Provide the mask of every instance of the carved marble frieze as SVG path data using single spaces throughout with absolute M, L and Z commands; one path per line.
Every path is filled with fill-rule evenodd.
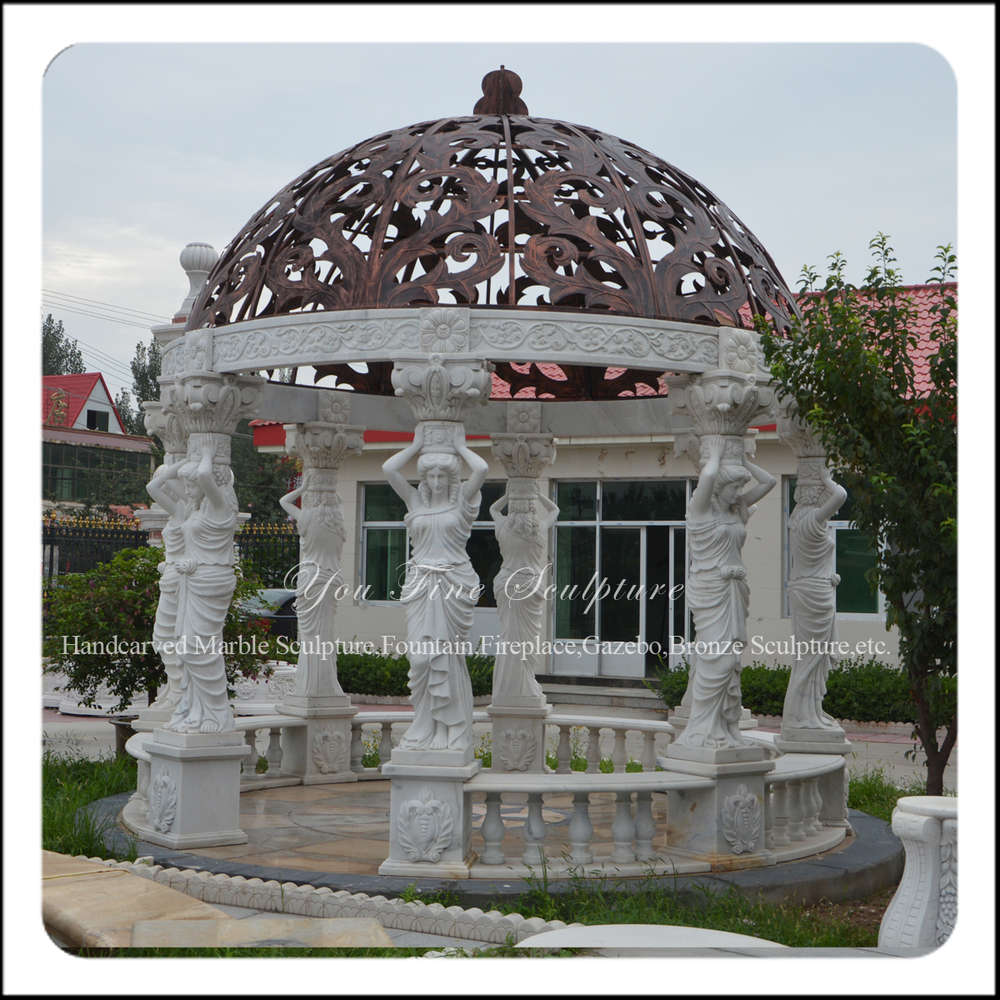
M 756 332 L 647 318 L 525 310 L 475 309 L 454 306 L 403 309 L 332 311 L 259 318 L 214 329 L 193 330 L 163 349 L 163 377 L 205 370 L 233 373 L 310 365 L 323 366 L 362 362 L 377 364 L 391 361 L 403 353 L 470 355 L 501 363 L 547 363 L 647 370 L 656 373 L 671 372 L 694 373 L 725 367 L 744 374 L 759 373 L 762 354 Z

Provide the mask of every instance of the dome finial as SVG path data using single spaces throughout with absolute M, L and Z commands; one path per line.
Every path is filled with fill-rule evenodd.
M 476 103 L 473 111 L 474 115 L 497 114 L 529 115 L 528 108 L 519 96 L 522 86 L 522 81 L 516 73 L 506 70 L 502 64 L 499 70 L 488 73 L 482 80 L 483 97 Z

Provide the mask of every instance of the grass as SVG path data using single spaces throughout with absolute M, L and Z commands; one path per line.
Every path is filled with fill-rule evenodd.
M 868 763 L 863 770 L 852 769 L 849 780 L 848 801 L 849 807 L 889 822 L 898 799 L 905 796 L 919 796 L 926 795 L 926 780 L 915 776 L 906 781 L 897 782 L 885 777 L 885 766 Z
M 77 753 L 60 753 L 46 748 L 42 758 L 42 848 L 71 856 L 108 858 L 112 853 L 122 855 L 117 860 L 135 861 L 139 842 L 133 837 L 126 852 L 114 851 L 106 845 L 106 838 L 115 825 L 111 819 L 99 819 L 85 806 L 108 796 L 136 789 L 137 763 L 130 757 L 105 756 L 95 760 L 86 758 Z

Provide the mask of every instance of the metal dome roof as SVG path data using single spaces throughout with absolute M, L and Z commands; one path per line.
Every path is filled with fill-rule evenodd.
M 305 312 L 442 305 L 593 312 L 752 329 L 754 312 L 766 315 L 777 334 L 787 334 L 798 307 L 769 254 L 749 230 L 712 192 L 672 165 L 632 143 L 593 128 L 527 115 L 516 75 L 504 69 L 487 75 L 476 115 L 425 122 L 375 136 L 325 160 L 292 181 L 254 215 L 219 258 L 191 312 L 186 329 L 221 326 L 264 317 Z

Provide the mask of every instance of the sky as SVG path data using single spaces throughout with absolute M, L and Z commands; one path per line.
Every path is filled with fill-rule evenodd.
M 992 5 L 343 5 L 5 5 L 4 9 L 4 267 L 5 612 L 35 621 L 39 605 L 22 572 L 37 556 L 32 535 L 13 523 L 24 504 L 24 470 L 40 466 L 40 444 L 23 433 L 23 413 L 37 413 L 38 341 L 28 333 L 50 311 L 79 342 L 88 366 L 103 371 L 113 394 L 131 382 L 127 364 L 151 324 L 171 317 L 189 290 L 177 257 L 187 242 L 211 242 L 219 252 L 271 195 L 313 164 L 380 131 L 473 110 L 484 74 L 502 64 L 520 74 L 531 114 L 585 124 L 632 141 L 697 178 L 727 204 L 762 241 L 793 288 L 804 263 L 823 270 L 828 253 L 845 253 L 850 280 L 860 280 L 869 262 L 868 241 L 879 231 L 889 234 L 906 281 L 927 279 L 938 244 L 957 244 L 963 284 L 960 420 L 977 429 L 959 441 L 962 467 L 992 484 L 994 382 L 994 13 Z M 949 993 L 963 957 L 963 984 L 992 948 L 988 905 L 981 920 L 962 920 L 948 947 L 918 964 L 921 985 Z M 962 644 L 991 654 L 992 586 L 963 586 Z M 50 957 L 42 980 L 8 980 L 28 992 L 65 980 L 72 992 L 104 991 L 109 982 L 100 962 L 60 970 Z M 460 968 L 391 963 L 411 993 L 465 991 Z M 979 770 L 980 794 L 963 798 L 963 831 L 992 830 L 992 745 L 986 745 Z M 776 963 L 764 978 L 736 960 L 743 993 L 798 991 L 802 968 Z M 654 989 L 648 979 L 623 978 L 621 960 L 588 968 L 580 992 Z M 566 989 L 566 963 L 529 963 L 532 989 Z M 973 491 L 966 491 L 960 517 L 976 516 L 977 566 L 992 553 L 992 518 L 966 508 Z M 896 962 L 864 963 L 865 991 L 899 988 Z M 671 986 L 714 983 L 710 966 L 694 959 L 669 974 Z M 16 760 L 37 729 L 5 726 L 4 763 Z M 841 983 L 855 966 L 814 960 L 811 982 L 824 981 L 822 966 Z M 284 971 L 256 964 L 253 982 L 287 989 Z M 35 782 L 6 783 L 17 810 L 37 792 Z M 5 662 L 24 665 L 16 628 L 4 635 Z M 986 843 L 976 859 L 983 886 L 992 885 L 993 852 Z M 992 676 L 978 680 L 978 704 L 991 705 Z M 217 969 L 175 987 L 201 990 Z M 505 991 L 520 983 L 526 969 L 505 971 Z M 973 751 L 976 733 L 964 728 L 964 755 Z M 7 878 L 4 907 L 19 889 Z M 5 699 L 9 724 L 17 699 Z

